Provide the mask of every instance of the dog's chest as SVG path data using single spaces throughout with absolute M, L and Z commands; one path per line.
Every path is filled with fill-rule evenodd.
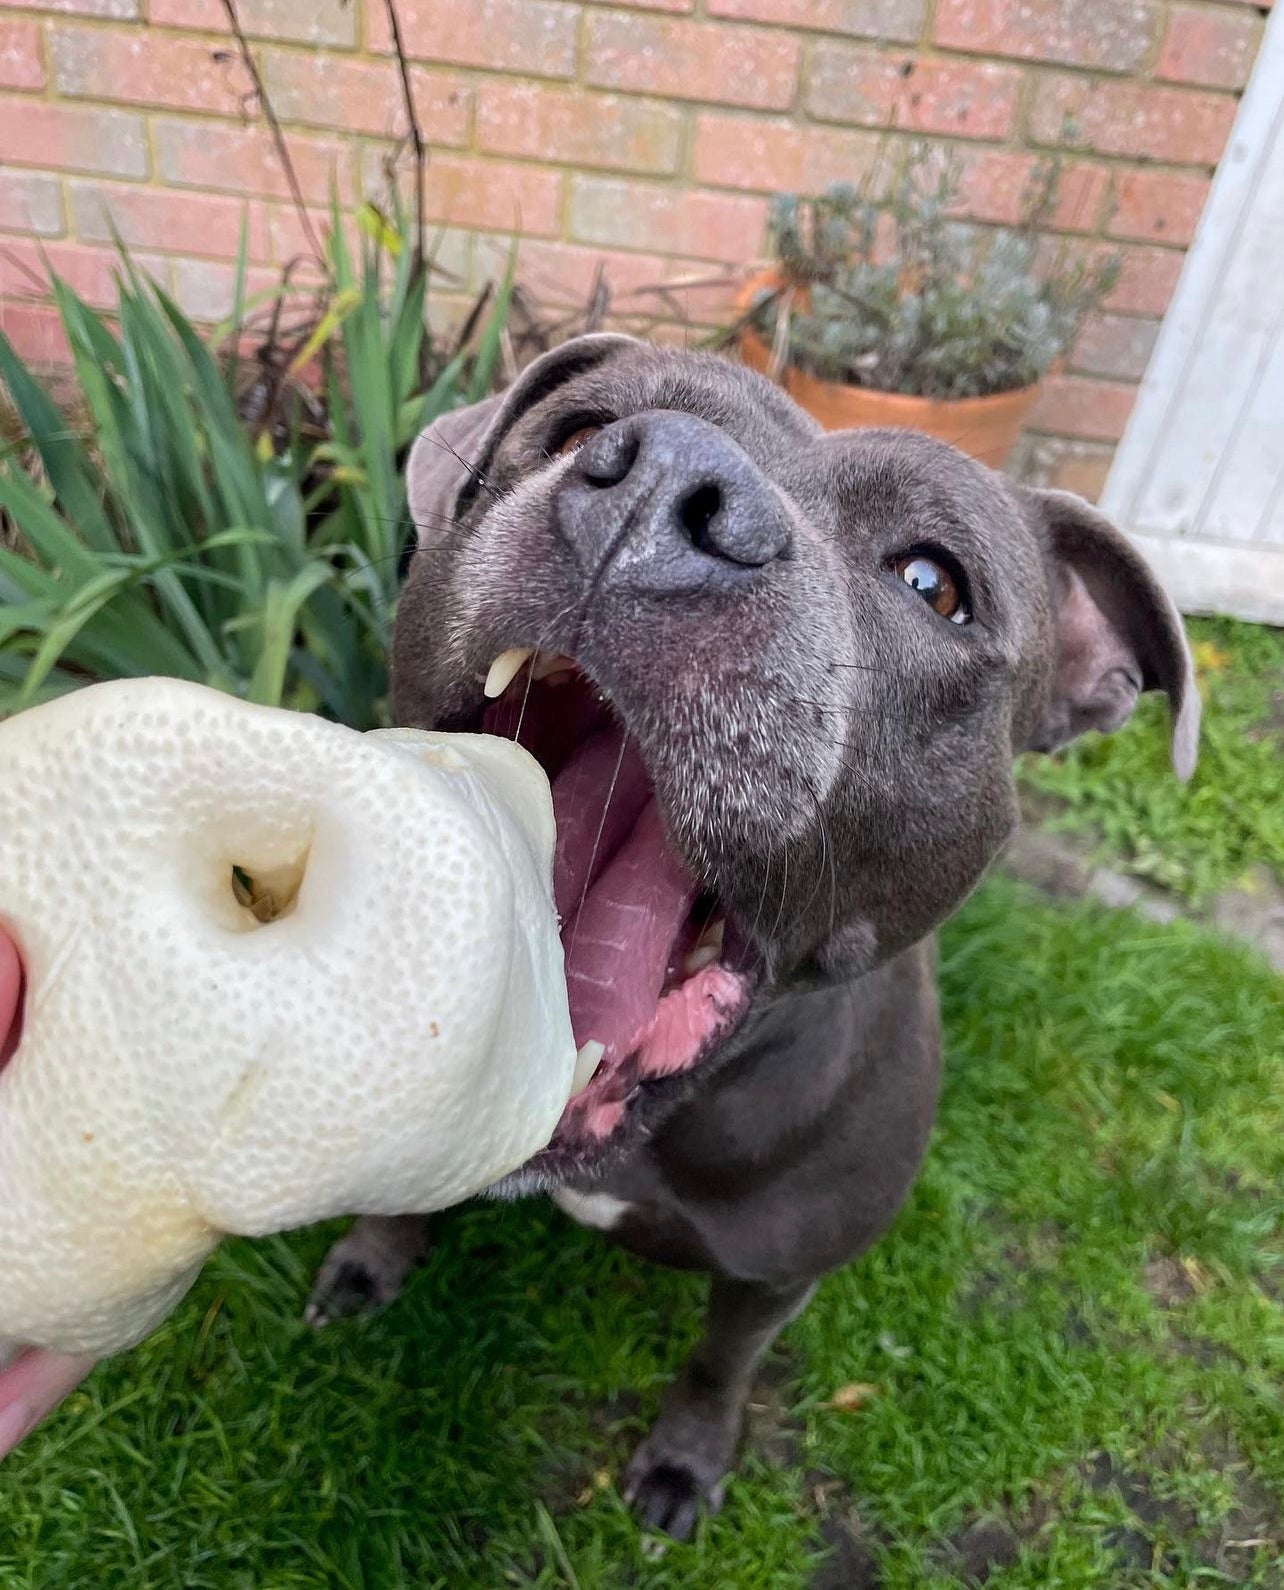
M 581 1226 L 602 1232 L 612 1232 L 634 1208 L 633 1204 L 603 1192 L 584 1193 L 563 1187 L 551 1191 L 551 1198 L 560 1210 Z

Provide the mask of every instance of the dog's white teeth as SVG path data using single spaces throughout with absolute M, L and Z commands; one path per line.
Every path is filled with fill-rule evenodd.
M 574 1074 L 571 1097 L 576 1097 L 586 1089 L 605 1053 L 605 1045 L 597 1040 L 588 1040 L 578 1052 Z
M 528 660 L 535 654 L 531 647 L 514 647 L 500 654 L 491 665 L 485 682 L 484 693 L 489 700 L 500 697 Z
M 692 976 L 720 959 L 723 952 L 725 933 L 725 919 L 720 918 L 707 925 L 697 942 L 685 959 L 683 964 L 685 975 Z
M 549 680 L 554 683 L 561 682 L 563 676 L 568 676 L 575 670 L 574 660 L 560 653 L 537 652 L 532 667 L 532 678 L 537 681 Z

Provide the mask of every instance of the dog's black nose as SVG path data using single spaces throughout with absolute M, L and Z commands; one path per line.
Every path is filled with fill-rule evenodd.
M 788 518 L 777 492 L 744 451 L 719 428 L 693 416 L 674 411 L 654 411 L 613 422 L 580 447 L 558 493 L 556 510 L 561 531 L 584 571 L 601 579 L 604 585 L 656 596 L 730 589 L 787 553 L 792 538 Z

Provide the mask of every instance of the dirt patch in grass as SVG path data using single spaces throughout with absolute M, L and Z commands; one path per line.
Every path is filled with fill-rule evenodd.
M 805 1422 L 794 1414 L 794 1392 L 797 1381 L 797 1364 L 786 1346 L 774 1351 L 758 1373 L 746 1412 L 745 1446 L 770 1467 L 778 1469 L 796 1468 L 802 1465 Z
M 807 1475 L 806 1493 L 819 1518 L 819 1535 L 830 1553 L 808 1582 L 808 1590 L 883 1590 L 884 1580 L 878 1562 L 880 1550 L 887 1542 L 881 1531 L 864 1521 L 846 1482 L 832 1475 L 812 1472 Z
M 1200 1292 L 1188 1269 L 1180 1260 L 1170 1256 L 1159 1256 L 1148 1261 L 1143 1270 L 1143 1285 L 1152 1298 L 1164 1308 L 1177 1306 L 1197 1296 Z

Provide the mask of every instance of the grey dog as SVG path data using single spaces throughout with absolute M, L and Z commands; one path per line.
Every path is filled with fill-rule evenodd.
M 550 1191 L 566 1211 L 650 1260 L 711 1273 L 707 1328 L 627 1470 L 623 1488 L 644 1522 L 681 1537 L 722 1500 L 755 1367 L 825 1274 L 865 1251 L 889 1226 L 919 1170 L 934 1119 L 942 1064 L 933 935 L 997 858 L 1017 823 L 1013 756 L 1122 726 L 1143 690 L 1165 691 L 1172 709 L 1174 769 L 1185 779 L 1195 766 L 1200 708 L 1182 622 L 1127 540 L 1085 502 L 1066 493 L 1023 488 L 951 448 L 909 431 L 824 432 L 770 382 L 714 355 L 665 351 L 616 334 L 573 340 L 534 363 L 504 395 L 443 417 L 418 440 L 408 467 L 410 507 L 419 534 L 398 614 L 393 663 L 395 713 L 402 724 L 517 735 L 550 773 L 559 834 L 555 880 L 577 1042 L 601 1044 L 601 1063 L 545 1150 L 496 1192 Z M 315 1322 L 392 1298 L 427 1245 L 422 1221 L 362 1219 L 326 1259 L 309 1310 Z

